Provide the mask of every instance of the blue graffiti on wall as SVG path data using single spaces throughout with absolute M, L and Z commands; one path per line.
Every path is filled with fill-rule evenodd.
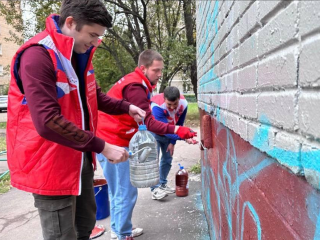
M 277 160 L 281 164 L 287 167 L 291 170 L 296 174 L 300 175 L 305 176 L 310 184 L 316 188 L 320 190 L 320 150 L 316 149 L 314 150 L 304 151 L 300 150 L 296 151 L 288 150 L 273 146 L 269 146 L 268 141 L 269 143 L 270 128 L 271 124 L 265 115 L 260 117 L 259 122 L 263 122 L 264 124 L 260 126 L 256 132 L 254 138 L 250 142 L 253 146 L 265 152 L 269 155 Z
M 242 213 L 242 217 L 241 230 L 241 240 L 243 240 L 244 224 L 244 216 L 245 208 L 248 206 L 249 209 L 252 214 L 257 227 L 257 236 L 258 240 L 261 240 L 261 226 L 259 218 L 257 213 L 250 202 L 249 203 L 248 201 L 243 204 L 244 205 Z
M 220 225 L 222 220 L 222 208 L 225 209 L 225 213 L 227 218 L 227 223 L 229 234 L 229 239 L 233 239 L 233 231 L 235 231 L 235 239 L 243 239 L 244 220 L 244 213 L 245 209 L 249 210 L 256 225 L 257 233 L 257 239 L 261 239 L 262 233 L 260 218 L 253 205 L 248 201 L 244 202 L 241 206 L 239 200 L 240 194 L 239 190 L 242 183 L 248 181 L 256 176 L 264 169 L 272 164 L 276 163 L 275 159 L 267 158 L 259 162 L 254 157 L 254 149 L 248 152 L 245 157 L 247 164 L 253 166 L 253 167 L 239 175 L 238 172 L 238 160 L 243 161 L 242 159 L 237 159 L 234 143 L 230 130 L 220 125 L 217 130 L 217 136 L 222 131 L 226 131 L 227 138 L 226 147 L 226 159 L 220 159 L 220 155 L 218 151 L 217 158 L 213 161 L 224 161 L 223 164 L 222 175 L 219 168 L 217 170 L 218 174 L 216 177 L 208 161 L 208 150 L 204 150 L 204 157 L 202 167 L 202 189 L 203 198 L 212 239 L 222 239 L 222 234 Z M 320 239 L 320 207 L 319 196 L 316 192 L 312 192 L 306 200 L 306 204 L 310 220 L 314 223 L 315 227 L 314 240 Z M 216 202 L 217 204 L 218 212 L 212 212 L 211 202 Z M 218 217 L 219 221 L 215 223 L 211 212 Z M 232 223 L 234 218 L 236 218 L 236 223 L 235 230 Z M 216 199 L 211 199 L 211 196 L 216 196 Z M 234 209 L 237 214 L 232 214 Z M 206 182 L 209 186 L 205 186 Z M 212 190 L 214 194 L 211 193 Z
M 257 228 L 257 238 L 261 239 L 262 232 L 260 218 L 254 207 L 249 201 L 240 206 L 239 199 L 239 188 L 243 182 L 259 174 L 259 172 L 274 163 L 277 163 L 273 159 L 267 158 L 258 163 L 253 162 L 253 167 L 242 174 L 238 175 L 237 158 L 235 151 L 229 152 L 229 144 L 234 150 L 234 142 L 228 128 L 224 128 L 227 133 L 227 146 L 228 151 L 224 160 L 222 172 L 218 169 L 218 176 L 214 176 L 213 170 L 209 167 L 207 156 L 205 151 L 203 162 L 202 177 L 203 202 L 206 208 L 207 217 L 212 234 L 213 239 L 221 239 L 222 235 L 219 226 L 222 218 L 221 214 L 222 202 L 227 216 L 227 220 L 229 231 L 229 239 L 233 238 L 232 214 L 233 206 L 235 206 L 236 213 L 236 239 L 243 239 L 244 213 L 245 209 L 249 210 Z M 199 80 L 199 92 L 201 100 L 202 92 L 206 94 L 220 91 L 221 87 L 221 83 L 214 69 L 215 54 L 214 37 L 217 37 L 219 28 L 217 18 L 219 10 L 219 2 L 215 1 L 212 13 L 209 13 L 210 6 L 201 4 L 212 4 L 208 1 L 204 1 L 200 3 L 201 17 L 207 20 L 201 19 L 200 23 L 204 23 L 200 32 L 199 36 L 198 59 L 200 59 L 198 66 L 200 66 L 199 72 L 202 76 Z M 250 141 L 251 145 L 265 152 L 272 157 L 278 160 L 278 162 L 292 170 L 295 173 L 306 176 L 307 180 L 316 188 L 320 189 L 320 153 L 319 149 L 307 151 L 287 151 L 289 150 L 273 147 L 268 144 L 270 132 L 270 124 L 262 124 Z M 315 225 L 314 239 L 320 239 L 320 216 L 318 204 L 319 196 L 306 198 L 306 205 L 310 212 L 309 217 Z M 222 114 L 220 114 L 220 107 L 209 105 L 203 102 L 202 107 L 205 111 L 210 113 L 214 112 L 217 120 L 225 125 L 225 120 Z M 214 222 L 211 206 L 212 201 L 211 196 L 212 190 L 217 198 L 213 200 L 217 202 L 218 209 L 217 215 L 220 222 Z M 203 63 L 208 61 L 210 52 L 211 65 Z M 268 119 L 260 119 L 260 122 L 266 123 Z M 213 187 L 203 185 L 206 183 L 212 183 Z M 254 161 L 254 156 L 247 159 L 251 159 Z M 207 68 L 213 65 L 210 70 Z M 220 159 L 215 159 L 215 161 L 220 161 Z M 314 207 L 313 211 L 309 210 Z M 222 130 L 221 126 L 218 130 Z
M 208 47 L 210 40 L 214 38 L 215 37 L 210 35 L 214 32 L 216 37 L 218 30 L 218 21 L 217 19 L 219 7 L 219 3 L 217 0 L 214 5 L 214 8 L 212 13 L 207 13 L 207 17 L 205 23 L 205 36 L 199 44 L 198 51 L 198 59 L 199 57 L 201 62 L 200 64 L 202 67 L 202 63 L 204 56 L 207 52 Z M 199 81 L 199 85 L 201 85 L 206 82 L 211 80 L 213 76 L 213 72 L 207 72 Z M 210 47 L 211 60 L 211 64 L 215 63 L 214 62 L 214 44 L 212 40 Z M 206 63 L 205 67 L 209 66 Z M 208 69 L 204 69 L 205 72 Z
M 214 223 L 212 216 L 209 217 L 209 223 L 213 239 L 222 239 L 221 226 L 219 229 L 219 224 L 222 218 L 221 214 L 222 202 L 226 212 L 229 232 L 229 239 L 233 239 L 233 234 L 232 236 L 233 228 L 232 223 L 233 217 L 236 217 L 236 239 L 243 239 L 244 212 L 245 208 L 249 209 L 255 221 L 257 229 L 258 239 L 261 239 L 261 227 L 259 217 L 253 206 L 250 202 L 246 202 L 240 207 L 239 195 L 239 190 L 242 183 L 259 174 L 260 171 L 274 163 L 273 159 L 267 158 L 265 159 L 247 171 L 239 175 L 238 172 L 238 166 L 234 143 L 230 130 L 225 128 L 219 127 L 217 130 L 217 136 L 220 131 L 225 130 L 227 137 L 227 145 L 226 147 L 227 151 L 226 158 L 223 163 L 222 176 L 220 174 L 220 169 L 217 170 L 218 176 L 215 177 L 213 171 L 208 164 L 206 149 L 205 152 L 202 174 L 202 186 L 207 213 L 212 213 L 211 204 L 211 190 L 213 190 L 216 197 L 218 198 L 213 201 L 217 201 L 218 209 L 218 213 L 214 213 L 219 217 L 219 223 Z M 213 189 L 209 186 L 204 186 L 205 183 L 212 183 L 213 185 Z M 233 209 L 237 210 L 235 216 L 233 214 Z M 253 158 L 247 158 L 248 161 Z M 216 161 L 220 161 L 220 159 L 216 159 Z M 235 180 L 232 182 L 232 177 Z M 215 181 L 217 177 L 218 182 Z M 240 208 L 242 213 L 240 215 Z M 220 155 L 218 152 L 218 158 Z

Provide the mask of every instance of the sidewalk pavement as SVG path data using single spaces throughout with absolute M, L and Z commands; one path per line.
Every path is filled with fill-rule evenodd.
M 207 224 L 203 209 L 201 197 L 201 179 L 200 174 L 194 175 L 189 173 L 189 196 L 185 197 L 177 197 L 174 193 L 161 200 L 152 200 L 150 189 L 146 188 L 139 189 L 139 194 L 137 203 L 134 210 L 132 222 L 134 227 L 140 227 L 144 229 L 144 234 L 134 239 L 142 240 L 209 240 Z M 33 205 L 33 198 L 31 194 L 15 189 L 11 189 L 8 193 L 0 195 L 0 240 L 42 240 L 40 222 L 37 210 Z M 175 150 L 172 168 L 168 178 L 170 186 L 174 187 L 175 183 L 175 174 L 178 170 L 178 163 L 181 163 L 184 167 L 188 169 L 199 161 L 200 157 L 199 145 L 189 145 L 182 141 L 178 141 Z M 105 234 L 95 239 L 100 240 L 109 240 L 110 239 L 110 217 L 97 221 L 97 224 L 101 224 L 105 226 L 106 230 Z M 99 165 L 94 177 L 98 178 L 104 177 L 101 169 Z

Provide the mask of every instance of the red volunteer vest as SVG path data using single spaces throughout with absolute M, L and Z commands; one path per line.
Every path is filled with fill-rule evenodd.
M 46 21 L 46 29 L 21 46 L 13 58 L 11 66 L 11 79 L 9 91 L 7 134 L 7 153 L 8 163 L 11 175 L 11 184 L 15 187 L 22 190 L 43 195 L 79 195 L 81 191 L 80 187 L 82 162 L 84 153 L 55 143 L 42 138 L 35 129 L 30 114 L 27 100 L 22 92 L 22 85 L 21 80 L 18 74 L 20 57 L 25 49 L 34 45 L 41 45 L 45 47 L 49 53 L 56 71 L 56 84 L 58 101 L 61 107 L 61 114 L 67 119 L 77 125 L 80 129 L 85 129 L 84 116 L 81 100 L 79 86 L 79 80 L 73 69 L 71 62 L 74 41 L 73 38 L 63 35 L 58 27 L 58 15 L 50 15 Z M 97 121 L 97 107 L 96 84 L 91 61 L 95 48 L 93 48 L 87 60 L 87 65 L 83 76 L 85 84 L 88 109 L 90 118 L 90 130 L 95 132 Z
M 129 142 L 133 135 L 137 132 L 138 126 L 132 117 L 127 114 L 115 115 L 110 115 L 99 111 L 98 119 L 97 136 L 103 139 L 107 142 L 115 145 L 124 147 L 128 147 Z M 150 101 L 152 91 L 152 87 L 149 81 L 139 68 L 136 68 L 134 72 L 128 74 L 122 78 L 109 90 L 107 94 L 111 97 L 118 99 L 123 99 L 123 89 L 128 85 L 132 83 L 137 83 L 141 84 L 145 87 L 146 91 L 146 96 L 138 96 L 141 97 L 147 97 Z

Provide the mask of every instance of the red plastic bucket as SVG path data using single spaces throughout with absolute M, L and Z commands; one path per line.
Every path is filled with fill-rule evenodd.
M 94 179 L 94 189 L 96 204 L 97 206 L 96 219 L 99 220 L 106 218 L 110 215 L 110 211 L 108 195 L 108 188 L 107 181 L 104 179 Z

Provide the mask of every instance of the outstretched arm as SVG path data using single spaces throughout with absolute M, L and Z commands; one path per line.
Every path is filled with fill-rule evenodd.
M 191 138 L 197 134 L 190 129 L 182 126 L 181 127 L 158 121 L 152 116 L 150 108 L 150 102 L 148 98 L 145 90 L 142 84 L 129 84 L 123 91 L 123 95 L 126 100 L 141 108 L 146 112 L 145 123 L 149 131 L 162 135 L 170 133 L 172 134 L 176 133 L 180 138 L 184 139 Z

